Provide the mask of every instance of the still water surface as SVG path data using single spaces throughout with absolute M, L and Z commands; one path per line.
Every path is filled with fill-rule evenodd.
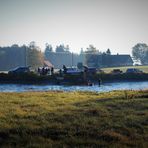
M 53 90 L 70 91 L 89 91 L 102 92 L 106 92 L 114 90 L 121 90 L 130 89 L 135 90 L 148 89 L 148 81 L 146 82 L 123 82 L 109 83 L 105 83 L 103 84 L 99 87 L 98 85 L 90 86 L 73 86 L 55 85 L 34 85 L 16 84 L 0 84 L 0 92 L 17 92 L 34 91 L 46 91 Z

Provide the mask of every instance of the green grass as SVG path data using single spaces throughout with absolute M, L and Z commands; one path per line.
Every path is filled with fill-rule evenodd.
M 0 73 L 8 73 L 8 71 L 0 71 Z
M 102 68 L 103 71 L 107 73 L 109 73 L 114 69 L 119 69 L 123 71 L 124 72 L 126 72 L 127 68 L 137 68 L 141 70 L 146 73 L 148 73 L 148 66 L 128 66 L 124 67 L 114 67 L 106 68 Z
M 35 92 L 13 93 L 0 93 L 0 146 L 3 147 L 114 147 L 143 147 L 148 148 L 148 90 L 142 91 L 124 91 L 116 91 L 105 93 L 83 92 L 46 92 Z

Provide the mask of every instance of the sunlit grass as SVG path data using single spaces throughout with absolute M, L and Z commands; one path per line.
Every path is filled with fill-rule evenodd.
M 1 147 L 74 147 L 148 147 L 147 137 L 148 138 L 148 91 L 128 91 L 115 91 L 106 93 L 84 92 L 64 92 L 60 91 L 38 92 L 10 93 L 0 93 L 0 143 Z
M 139 68 L 137 69 L 144 71 L 142 72 L 148 73 L 148 66 L 127 66 L 125 67 L 114 67 L 106 68 L 102 68 L 103 71 L 107 73 L 109 73 L 114 69 L 119 69 L 124 72 L 127 72 L 125 71 L 129 68 Z

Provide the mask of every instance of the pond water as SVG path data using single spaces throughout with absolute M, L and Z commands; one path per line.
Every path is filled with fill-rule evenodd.
M 48 91 L 53 90 L 70 91 L 89 91 L 102 92 L 106 92 L 114 90 L 126 90 L 124 89 L 137 90 L 148 89 L 148 81 L 146 82 L 123 82 L 105 83 L 103 84 L 99 87 L 98 85 L 90 86 L 73 86 L 55 85 L 34 85 L 16 84 L 0 84 L 0 92 L 17 92 L 34 91 Z

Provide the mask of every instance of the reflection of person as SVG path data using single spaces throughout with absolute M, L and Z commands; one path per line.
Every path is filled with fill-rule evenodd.
M 38 67 L 38 73 L 41 74 L 40 69 L 40 67 Z
M 51 70 L 51 74 L 52 76 L 54 72 L 54 68 L 52 66 Z
M 59 74 L 60 72 L 60 76 L 62 76 L 62 70 L 60 68 Z
M 89 79 L 87 83 L 88 86 L 92 86 L 93 84 Z
M 101 79 L 98 80 L 99 88 L 101 85 Z
M 42 75 L 46 74 L 45 73 L 45 68 L 43 66 L 42 71 Z
M 63 65 L 64 74 L 68 73 L 67 72 L 67 69 L 65 65 Z
M 84 67 L 83 78 L 85 83 L 88 84 L 87 82 L 88 80 L 87 79 L 88 67 L 86 66 L 82 66 Z

